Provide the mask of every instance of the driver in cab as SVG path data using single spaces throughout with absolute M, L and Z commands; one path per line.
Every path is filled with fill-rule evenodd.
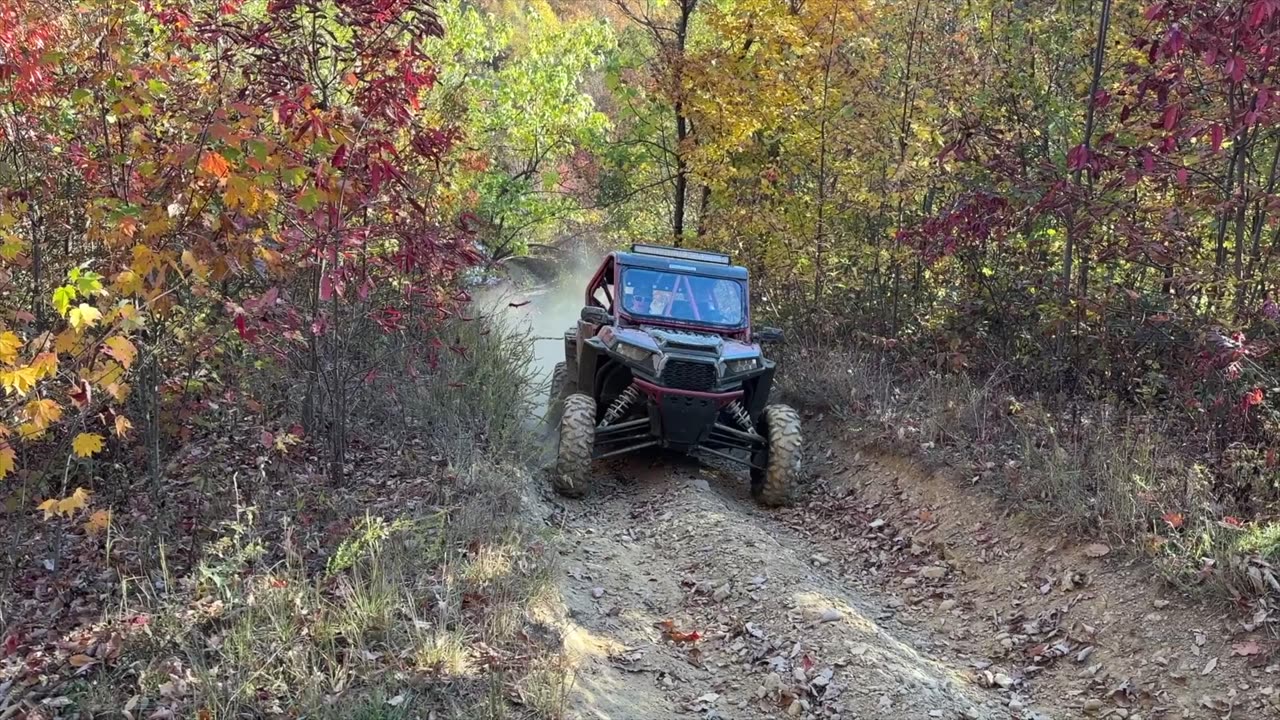
M 641 315 L 661 316 L 665 314 L 671 294 L 669 291 L 661 290 L 656 288 L 656 278 L 651 278 L 644 274 L 630 282 L 623 290 L 626 297 L 625 307 L 629 312 Z

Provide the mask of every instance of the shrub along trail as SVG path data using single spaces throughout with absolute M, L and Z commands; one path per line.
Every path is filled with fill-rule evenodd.
M 568 612 L 564 641 L 577 666 L 570 717 L 640 720 L 647 718 L 1074 718 L 1275 717 L 1280 710 L 1280 678 L 1266 618 L 1216 611 L 1163 589 L 1148 572 L 1122 562 L 1119 550 L 1100 545 L 1065 546 L 1061 534 L 1004 516 L 996 503 L 950 478 L 891 455 L 857 452 L 836 430 L 809 420 L 808 474 L 794 508 L 765 511 L 752 504 L 743 472 L 674 459 L 641 457 L 598 466 L 594 485 L 583 501 L 552 500 L 548 521 L 564 529 L 562 589 Z

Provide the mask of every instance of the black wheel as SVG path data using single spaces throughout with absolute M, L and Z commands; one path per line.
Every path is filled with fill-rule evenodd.
M 565 362 L 556 363 L 552 373 L 547 410 L 545 417 L 548 424 L 553 424 L 557 421 L 562 410 L 563 399 L 573 391 L 568 390 L 569 379 L 568 368 Z
M 754 498 L 762 505 L 773 507 L 783 505 L 789 501 L 792 487 L 800 472 L 802 440 L 799 414 L 788 405 L 770 405 L 765 408 L 760 418 L 758 431 L 767 441 L 766 448 L 753 456 L 753 463 L 765 469 L 751 468 L 751 491 Z
M 557 422 L 562 411 L 564 398 L 577 392 L 576 368 L 571 368 L 566 362 L 556 363 L 552 374 L 549 400 L 547 408 L 546 419 L 549 424 L 553 424 Z
M 560 494 L 571 497 L 579 497 L 584 494 L 589 480 L 596 425 L 596 403 L 592 397 L 582 394 L 570 394 L 563 402 L 556 462 L 552 477 L 553 486 Z

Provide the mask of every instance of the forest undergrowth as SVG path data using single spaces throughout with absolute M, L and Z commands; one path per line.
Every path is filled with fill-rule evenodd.
M 1007 499 L 1010 515 L 1028 513 L 1046 533 L 1061 533 L 1081 544 L 1096 541 L 1112 543 L 1153 562 L 1167 582 L 1210 601 L 1228 601 L 1245 610 L 1268 612 L 1280 601 L 1280 535 L 1276 521 L 1280 516 L 1271 467 L 1264 454 L 1231 447 L 1217 456 L 1206 453 L 1191 424 L 1175 422 L 1161 408 L 1107 401 L 1072 400 L 1020 388 L 1006 376 L 995 374 L 981 380 L 967 374 L 931 371 L 899 353 L 811 344 L 787 349 L 780 373 L 783 393 L 802 407 L 851 429 L 866 446 L 946 465 L 957 483 Z
M 0 672 L 0 703 L 4 717 L 92 717 L 123 711 L 134 717 L 236 717 L 294 713 L 333 718 L 461 717 L 474 718 L 561 717 L 570 678 L 557 630 L 541 621 L 556 612 L 553 540 L 528 511 L 537 449 L 528 430 L 535 396 L 544 380 L 531 368 L 527 337 L 495 320 L 449 324 L 450 338 L 464 341 L 469 351 L 423 370 L 423 381 L 390 397 L 374 386 L 352 418 L 353 445 L 343 483 L 330 482 L 321 449 L 287 434 L 274 435 L 215 417 L 187 442 L 166 470 L 166 496 L 149 494 L 145 478 L 120 479 L 119 511 L 99 530 L 63 518 L 31 523 L 7 546 L 0 614 L 6 633 Z

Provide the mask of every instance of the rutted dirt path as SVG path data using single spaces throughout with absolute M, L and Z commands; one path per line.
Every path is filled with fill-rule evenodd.
M 795 508 L 768 512 L 753 505 L 744 473 L 668 457 L 643 457 L 598 464 L 595 485 L 584 501 L 550 500 L 548 521 L 562 529 L 562 591 L 568 611 L 564 641 L 577 666 L 568 717 L 580 719 L 737 718 L 931 719 L 936 718 L 1255 718 L 1280 717 L 1280 674 L 1265 627 L 1166 594 L 1147 572 L 1059 544 L 1061 537 L 1022 528 L 980 493 L 893 457 L 862 456 L 830 432 L 810 432 L 808 469 L 815 477 Z
M 992 718 L 996 708 L 962 677 L 962 669 L 934 653 L 926 635 L 883 624 L 885 609 L 860 594 L 802 538 L 752 506 L 743 477 L 693 463 L 634 459 L 601 467 L 596 488 L 585 501 L 559 504 L 566 542 L 564 591 L 573 627 L 565 643 L 580 658 L 573 707 L 576 717 L 621 720 L 682 717 L 727 718 L 811 717 L 834 718 Z

